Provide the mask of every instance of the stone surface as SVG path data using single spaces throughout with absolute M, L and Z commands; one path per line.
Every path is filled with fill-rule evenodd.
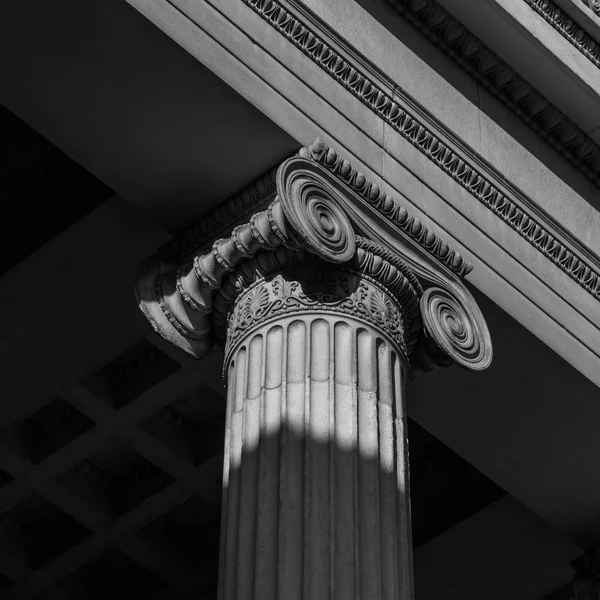
M 136 288 L 140 307 L 158 334 L 198 359 L 205 356 L 216 338 L 224 348 L 228 390 L 228 406 L 219 599 L 337 598 L 357 596 L 364 599 L 409 600 L 412 596 L 404 395 L 404 385 L 413 372 L 456 363 L 475 372 L 489 367 L 493 349 L 485 321 L 461 278 L 473 267 L 404 207 L 347 164 L 340 163 L 341 177 L 333 175 L 336 155 L 319 139 L 315 143 L 281 164 L 276 173 L 276 192 L 266 185 L 261 204 L 271 203 L 205 250 L 207 240 L 196 239 L 197 252 L 182 251 L 183 264 L 164 263 L 157 256 L 142 266 Z M 396 226 L 392 237 L 379 225 L 381 220 Z
M 359 598 L 412 599 L 410 536 L 409 532 L 403 385 L 405 375 L 398 349 L 377 330 L 353 318 L 316 312 L 278 319 L 242 339 L 228 361 L 228 413 L 224 508 L 225 529 L 220 598 L 292 599 Z

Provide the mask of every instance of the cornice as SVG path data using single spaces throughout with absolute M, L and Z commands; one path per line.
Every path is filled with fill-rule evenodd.
M 566 39 L 574 46 L 596 66 L 600 68 L 600 44 L 594 40 L 591 36 L 562 9 L 550 0 L 524 0 L 533 10 L 539 14 Z M 591 0 L 585 3 L 596 12 L 600 15 L 600 1 L 596 2 L 597 6 L 594 10 L 593 6 L 594 2 Z
M 433 0 L 383 0 L 424 34 L 456 63 L 479 82 L 517 116 L 595 184 L 600 186 L 600 147 L 582 130 L 463 25 Z M 264 0 L 243 0 L 261 2 Z
M 385 81 L 385 77 L 375 72 L 359 57 L 346 58 L 351 52 L 343 42 L 335 40 L 344 51 L 338 50 L 323 38 L 333 35 L 312 17 L 310 27 L 276 0 L 242 0 L 314 62 L 479 201 L 595 298 L 600 300 L 600 266 L 596 257 L 537 207 L 534 201 L 507 183 L 505 179 L 471 149 L 466 147 L 413 101 L 403 95 L 395 84 Z M 600 173 L 600 149 L 563 115 L 446 12 L 429 0 L 414 0 L 409 3 L 398 0 L 385 0 L 392 3 L 415 24 L 476 76 L 494 89 L 521 116 L 556 145 L 559 138 L 567 145 L 559 145 L 562 154 L 574 160 L 571 150 L 587 157 L 585 161 Z M 333 151 L 327 150 L 317 153 L 328 159 L 320 163 L 347 182 L 356 177 L 356 171 Z M 545 122 L 552 135 L 535 123 Z M 529 119 L 526 114 L 535 115 L 535 120 Z M 393 89 L 394 100 L 390 92 L 390 85 Z

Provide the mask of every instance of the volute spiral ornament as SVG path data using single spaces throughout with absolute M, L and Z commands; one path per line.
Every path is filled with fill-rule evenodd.
M 205 357 L 216 340 L 230 353 L 242 337 L 269 321 L 313 311 L 346 316 L 384 332 L 413 369 L 426 370 L 455 363 L 472 370 L 484 370 L 493 359 L 489 332 L 478 306 L 460 279 L 471 267 L 447 243 L 394 202 L 344 160 L 334 169 L 301 155 L 289 158 L 278 168 L 275 180 L 276 190 L 270 188 L 262 209 L 193 256 L 186 256 L 183 263 L 165 263 L 155 257 L 142 265 L 136 284 L 139 305 L 156 332 L 195 358 Z
M 339 264 L 347 262 L 354 256 L 356 245 L 353 228 L 343 208 L 344 200 L 337 190 L 316 171 L 302 170 L 295 170 L 293 163 L 289 169 L 285 162 L 277 173 L 277 183 L 278 195 L 285 215 L 300 245 L 326 261 Z
M 470 370 L 484 370 L 489 366 L 492 360 L 492 347 L 490 335 L 483 316 L 474 300 L 467 296 L 452 294 L 443 288 L 435 287 L 429 287 L 423 294 L 420 301 L 421 311 L 424 326 L 427 333 L 451 360 L 461 366 Z

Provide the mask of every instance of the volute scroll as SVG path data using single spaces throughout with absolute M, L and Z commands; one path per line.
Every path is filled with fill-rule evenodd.
M 451 361 L 464 368 L 477 371 L 486 369 L 491 363 L 493 354 L 490 334 L 480 309 L 471 297 L 460 294 L 452 294 L 446 289 L 434 286 L 426 289 L 420 299 L 421 313 L 426 334 L 430 337 Z
M 283 162 L 277 170 L 274 189 L 270 191 L 269 206 L 212 243 L 210 251 L 200 251 L 178 264 L 165 264 L 156 258 L 146 261 L 139 273 L 136 286 L 140 308 L 158 333 L 197 359 L 205 356 L 219 336 L 217 331 L 226 328 L 242 288 L 265 281 L 261 294 L 270 301 L 264 305 L 277 307 L 287 299 L 268 283 L 269 277 L 279 277 L 294 262 L 300 269 L 299 256 L 316 271 L 335 269 L 371 280 L 388 294 L 402 313 L 402 339 L 399 346 L 415 370 L 454 364 L 472 370 L 484 370 L 491 363 L 493 351 L 490 335 L 482 313 L 462 280 L 472 267 L 439 236 L 431 231 L 407 209 L 349 164 L 328 152 L 321 141 L 310 148 Z M 301 308 L 321 303 L 326 311 L 344 303 L 343 285 L 336 293 L 335 300 L 322 302 L 319 295 L 300 290 L 293 301 Z M 361 318 L 377 322 L 390 312 L 388 304 L 372 301 Z M 363 310 L 354 292 L 348 292 L 349 303 L 355 302 L 357 312 Z

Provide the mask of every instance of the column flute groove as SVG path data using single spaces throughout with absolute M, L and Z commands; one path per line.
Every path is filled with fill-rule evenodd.
M 231 423 L 230 439 L 234 437 L 235 415 L 244 413 L 241 455 L 230 451 L 228 514 L 235 514 L 232 503 L 239 503 L 239 521 L 227 525 L 224 537 L 228 545 L 236 534 L 229 529 L 237 526 L 237 566 L 233 573 L 226 563 L 221 568 L 237 581 L 225 583 L 238 590 L 235 599 L 286 600 L 374 599 L 391 600 L 410 598 L 410 583 L 404 594 L 399 581 L 410 582 L 410 561 L 406 560 L 407 504 L 396 510 L 398 493 L 406 493 L 405 446 L 398 443 L 396 421 L 405 419 L 401 388 L 406 376 L 404 345 L 397 335 L 404 331 L 402 309 L 377 281 L 350 269 L 334 269 L 317 259 L 307 267 L 306 257 L 290 249 L 283 250 L 292 268 L 253 280 L 245 288 L 234 275 L 230 280 L 240 291 L 228 316 L 226 355 L 230 403 Z M 235 468 L 241 472 L 240 493 L 233 487 Z M 238 406 L 240 385 L 244 385 L 243 407 Z M 256 313 L 264 315 L 264 324 L 252 318 Z M 244 327 L 248 334 L 236 335 L 238 327 Z M 282 311 L 278 319 L 272 317 L 278 306 Z

